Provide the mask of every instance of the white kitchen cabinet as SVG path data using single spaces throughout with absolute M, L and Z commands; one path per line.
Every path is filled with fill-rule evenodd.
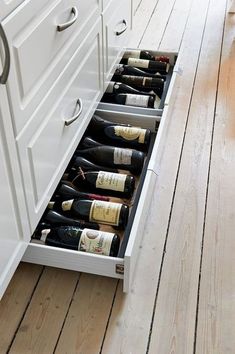
M 1 167 L 3 171 L 1 193 L 7 201 L 2 213 L 3 232 L 0 237 L 0 264 L 1 268 L 0 279 L 0 294 L 2 294 L 25 250 L 24 261 L 87 272 L 124 279 L 124 291 L 128 291 L 132 280 L 141 240 L 144 233 L 144 222 L 147 214 L 152 192 L 158 176 L 156 161 L 158 150 L 157 146 L 161 141 L 161 133 L 155 137 L 155 130 L 161 118 L 158 110 L 144 110 L 127 107 L 116 107 L 102 109 L 102 104 L 98 113 L 105 118 L 119 122 L 126 122 L 151 129 L 153 133 L 152 146 L 147 159 L 130 217 L 129 225 L 125 231 L 118 257 L 108 257 L 56 248 L 38 244 L 30 243 L 30 237 L 42 215 L 56 187 L 98 104 L 106 86 L 111 77 L 127 43 L 131 28 L 132 0 L 67 0 L 40 0 L 26 0 L 0 22 L 8 42 L 11 65 L 7 81 L 0 86 L 0 99 L 1 105 L 0 118 L 2 126 L 1 139 Z M 6 58 L 5 51 L 0 42 L 0 56 L 4 64 Z M 163 110 L 163 122 L 167 121 L 167 110 Z M 58 31 L 58 25 L 66 28 L 62 31 Z M 164 130 L 164 126 L 160 125 L 160 132 Z M 172 53 L 172 62 L 176 54 Z M 0 76 L 3 69 L 0 65 Z
M 23 2 L 23 0 L 0 0 L 0 22 L 3 19 L 13 11 L 17 6 Z
M 10 129 L 6 129 L 9 122 L 9 113 L 7 105 L 5 89 L 0 84 L 0 172 L 0 194 L 1 198 L 0 207 L 0 286 L 0 299 L 18 264 L 22 257 L 30 239 L 27 217 L 26 209 L 23 198 L 22 189 L 18 194 L 17 198 L 16 191 L 20 186 L 20 175 L 16 158 L 16 152 L 13 145 L 7 144 L 7 140 L 12 140 L 12 135 Z M 0 60 L 0 70 L 2 70 L 2 65 Z M 27 222 L 21 223 L 22 218 Z M 14 166 L 13 168 L 11 162 Z
M 104 67 L 105 81 L 107 84 L 110 80 L 114 70 L 115 64 L 117 64 L 121 58 L 122 53 L 124 48 L 127 46 L 131 28 L 131 15 L 132 13 L 131 0 L 120 0 L 118 3 L 115 1 L 110 2 L 103 15 L 104 55 Z

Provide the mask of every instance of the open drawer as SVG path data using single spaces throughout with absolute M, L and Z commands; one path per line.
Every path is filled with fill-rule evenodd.
M 97 114 L 105 119 L 120 123 L 125 122 L 135 126 L 139 126 L 151 129 L 152 133 L 152 139 L 143 171 L 140 177 L 140 182 L 135 194 L 133 206 L 130 213 L 128 224 L 125 230 L 123 238 L 120 247 L 118 257 L 112 257 L 86 253 L 79 251 L 74 251 L 32 243 L 30 243 L 24 256 L 23 261 L 58 267 L 68 269 L 102 275 L 117 278 L 124 279 L 123 291 L 127 292 L 129 290 L 132 280 L 141 239 L 144 234 L 144 225 L 147 216 L 152 194 L 157 178 L 157 174 L 153 171 L 149 170 L 148 167 L 152 160 L 154 161 L 156 157 L 152 154 L 155 145 L 160 138 L 156 132 L 156 128 L 159 124 L 161 118 L 157 116 L 151 117 L 126 112 L 122 114 L 116 112 L 97 110 Z
M 100 102 L 98 108 L 99 109 L 105 110 L 126 111 L 128 106 L 128 112 L 136 113 L 137 111 L 143 115 L 161 116 L 163 111 L 164 106 L 168 104 L 173 88 L 175 82 L 175 78 L 177 74 L 175 67 L 176 62 L 177 58 L 177 52 L 168 52 L 149 50 L 144 50 L 150 52 L 153 56 L 167 56 L 169 59 L 170 68 L 166 78 L 159 108 L 150 108 L 138 107 L 122 105 L 114 103 Z M 111 77 L 111 81 L 118 81 L 118 76 L 116 76 L 112 78 Z M 115 73 L 115 66 L 112 72 L 113 76 Z M 133 51 L 134 49 L 128 48 L 127 51 Z M 106 81 L 105 86 L 107 87 L 108 83 Z M 116 64 L 116 69 L 118 66 Z

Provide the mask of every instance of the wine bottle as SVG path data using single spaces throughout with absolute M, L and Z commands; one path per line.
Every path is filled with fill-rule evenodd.
M 90 228 L 94 229 L 99 230 L 99 226 L 98 223 L 94 222 L 86 222 L 83 220 L 79 220 L 72 218 L 67 217 L 63 215 L 62 215 L 56 211 L 52 210 L 48 210 L 44 213 L 42 221 L 54 226 L 76 226 L 80 228 Z
M 97 171 L 101 170 L 109 172 L 117 173 L 118 171 L 118 170 L 114 168 L 110 168 L 106 166 L 101 166 L 94 163 L 85 158 L 80 156 L 74 155 L 73 159 L 72 160 L 72 168 L 76 170 L 79 170 L 79 168 L 82 168 L 83 171 Z
M 129 211 L 129 207 L 125 204 L 109 202 L 95 200 L 91 201 L 92 200 L 70 199 L 72 200 L 49 202 L 51 203 L 50 208 L 57 211 L 69 212 L 70 213 L 77 217 L 90 222 L 105 224 L 118 227 L 116 228 L 124 229 L 127 223 L 128 219 Z
M 126 51 L 123 56 L 124 59 L 132 58 L 141 59 L 145 59 L 155 61 L 159 61 L 169 63 L 169 57 L 164 55 L 156 56 L 152 54 L 148 51 L 140 50 L 129 50 L 131 51 Z
M 160 98 L 158 98 L 158 104 L 155 105 L 155 100 L 153 96 L 148 95 L 142 96 L 144 95 L 123 94 L 117 94 L 116 96 L 115 94 L 115 99 L 116 103 L 123 105 L 135 106 L 139 107 L 150 108 L 158 108 L 158 107 L 160 103 Z
M 88 127 L 88 133 L 95 134 L 97 139 L 103 143 L 114 144 L 118 146 L 134 148 L 139 149 L 147 149 L 150 142 L 151 132 L 149 129 L 145 129 L 137 127 L 134 127 L 128 124 L 122 124 L 108 121 L 102 118 L 94 114 Z
M 105 92 L 106 95 L 114 95 L 120 93 L 141 94 L 146 95 L 146 93 L 144 92 L 142 92 L 130 86 L 120 82 L 116 82 L 112 81 L 110 82 L 109 82 L 108 86 Z
M 61 183 L 59 187 L 57 189 L 55 193 L 56 199 L 62 199 L 64 200 L 73 198 L 80 199 L 91 199 L 107 201 L 109 200 L 109 198 L 101 195 L 91 193 L 87 193 L 78 191 L 74 188 L 71 186 L 64 183 Z M 76 170 L 75 173 L 74 178 L 76 178 L 77 174 L 78 174 Z
M 121 75 L 129 75 L 140 76 L 156 78 L 161 78 L 165 80 L 166 80 L 166 76 L 159 73 L 150 73 L 135 67 L 127 65 L 121 64 L 117 64 L 115 68 L 114 76 L 113 76 L 112 80 L 116 80 L 119 81 Z
M 89 159 L 101 165 L 105 165 L 109 167 L 115 167 L 118 169 L 128 170 L 132 173 L 137 175 L 141 173 L 143 166 L 145 155 L 143 152 L 133 149 L 121 148 L 113 146 L 101 145 L 92 139 L 87 137 L 82 141 L 82 144 L 87 145 L 89 144 L 90 147 L 84 149 L 80 149 L 80 148 L 75 151 L 75 155 L 84 157 Z
M 128 59 L 122 58 L 121 60 L 121 64 L 123 64 L 131 66 L 138 68 L 140 68 L 143 70 L 147 72 L 157 72 L 161 74 L 167 74 L 169 70 L 171 64 L 163 62 L 158 62 L 150 60 L 141 59 L 129 58 Z
M 160 78 L 154 78 L 142 76 L 125 75 L 121 75 L 119 79 L 122 82 L 133 87 L 137 87 L 140 91 L 143 91 L 148 92 L 152 90 L 154 92 L 159 96 L 161 97 L 162 93 L 164 89 L 164 83 L 165 83 L 164 79 Z
M 79 227 L 71 226 L 60 226 L 62 227 L 44 228 L 40 227 L 36 229 L 32 237 L 32 242 L 39 241 L 49 246 L 64 248 L 72 250 L 80 251 L 97 254 L 116 257 L 119 249 L 120 239 L 118 235 L 114 233 L 99 231 L 86 228 L 81 230 Z
M 134 192 L 135 184 L 135 180 L 134 176 L 117 173 L 113 173 L 102 171 L 91 171 L 85 172 L 81 171 L 73 181 L 74 185 L 79 188 L 86 188 L 89 190 L 96 191 L 103 194 L 123 198 L 130 198 Z

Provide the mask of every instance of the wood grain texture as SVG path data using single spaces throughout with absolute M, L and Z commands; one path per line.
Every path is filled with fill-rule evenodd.
M 133 27 L 130 40 L 128 45 L 130 48 L 134 48 L 138 47 L 141 40 L 147 27 L 151 17 L 157 5 L 158 1 L 159 0 L 142 0 L 137 10 L 133 19 Z M 147 49 L 149 48 L 144 48 Z
M 82 274 L 78 287 L 74 295 L 72 303 L 62 332 L 56 349 L 55 354 L 92 354 L 99 353 L 112 305 L 114 295 L 117 284 L 117 280 L 109 278 L 92 275 Z
M 176 85 L 169 105 L 167 114 L 168 120 L 164 126 L 164 137 L 163 141 L 167 141 L 167 144 L 163 143 L 158 147 L 159 154 L 155 169 L 159 175 L 153 195 L 153 200 L 149 212 L 150 214 L 146 224 L 146 231 L 137 265 L 136 274 L 131 293 L 126 297 L 122 294 L 120 287 L 115 299 L 112 314 L 105 339 L 102 354 L 117 353 L 131 353 L 140 354 L 145 353 L 148 343 L 148 338 L 151 326 L 151 318 L 153 311 L 159 276 L 166 235 L 176 179 L 177 169 L 179 162 L 190 102 L 190 94 L 193 89 L 194 79 L 198 57 L 200 50 L 203 31 L 203 26 L 206 20 L 206 11 L 209 1 L 195 1 L 190 16 L 190 23 L 185 34 L 182 52 L 180 58 L 180 65 L 183 71 L 184 75 L 178 75 Z M 166 352 L 156 349 L 151 352 L 156 353 L 164 353 Z M 189 43 L 192 49 L 188 51 Z M 191 40 L 192 36 L 194 39 L 193 44 Z M 198 17 L 201 14 L 199 23 Z M 166 274 L 171 274 L 172 270 Z M 165 330 L 167 333 L 167 326 Z
M 17 333 L 15 339 L 9 352 L 11 354 L 52 354 L 70 303 L 79 275 L 75 272 L 52 268 L 45 268 L 32 299 Z
M 224 18 L 226 0 L 222 1 L 218 4 L 217 0 L 212 0 L 210 4 L 202 44 L 188 120 L 174 200 L 168 235 L 165 255 L 157 300 L 156 310 L 151 335 L 149 354 L 160 353 L 175 353 L 188 354 L 194 352 L 194 336 L 197 306 L 197 295 L 201 255 L 201 246 L 203 231 L 210 153 L 216 96 Z
M 199 297 L 199 306 L 196 342 L 196 353 L 215 354 L 233 354 L 235 350 L 235 338 L 234 334 L 235 322 L 235 279 L 234 274 L 235 252 L 235 239 L 234 235 L 235 223 L 235 191 L 234 187 L 235 173 L 235 126 L 234 121 L 235 103 L 234 99 L 235 85 L 235 75 L 234 64 L 235 60 L 234 31 L 235 21 L 234 16 L 227 15 L 222 55 L 217 104 L 215 115 L 215 122 L 212 153 L 207 206 L 203 254 L 201 273 L 201 283 Z
M 166 51 L 179 52 L 180 48 L 188 21 L 188 18 L 193 1 L 191 0 L 176 0 L 168 22 L 162 39 L 160 44 L 161 50 Z
M 176 0 L 169 0 L 167 1 L 163 0 L 159 0 L 157 4 L 157 6 L 155 6 L 154 11 L 148 24 L 148 26 L 143 36 L 139 46 L 142 48 L 151 48 L 156 50 L 158 49 L 162 39 L 168 22 L 172 11 Z
M 18 267 L 16 272 L 11 281 L 0 303 L 0 354 L 6 353 L 9 346 L 13 338 L 23 316 L 32 295 L 35 287 L 39 278 L 43 267 L 42 266 L 32 265 L 21 263 Z

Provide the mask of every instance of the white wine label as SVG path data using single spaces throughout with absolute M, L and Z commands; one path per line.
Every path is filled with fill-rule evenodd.
M 99 188 L 108 190 L 119 191 L 123 192 L 125 188 L 126 175 L 122 174 L 99 171 L 98 176 L 96 182 L 96 188 Z
M 100 231 L 88 229 L 84 229 L 81 234 L 78 246 L 78 250 L 80 251 L 99 254 L 104 255 L 109 255 L 113 238 L 115 234 L 107 232 Z
M 136 127 L 129 127 L 119 126 L 115 126 L 114 128 L 115 134 L 116 136 L 120 136 L 125 139 L 128 140 L 134 140 L 138 139 L 139 144 L 140 143 L 144 143 L 146 131 L 146 129 L 144 129 Z
M 104 223 L 105 224 L 118 226 L 119 222 L 120 213 L 122 205 L 122 204 L 118 203 L 106 202 L 97 200 L 93 200 L 91 208 L 90 211 L 89 220 L 92 222 Z
M 118 165 L 121 164 L 127 165 L 131 165 L 132 150 L 131 149 L 115 148 L 114 151 L 114 158 L 113 162 Z
M 141 95 L 127 94 L 126 96 L 126 100 L 125 105 L 128 105 L 142 107 L 148 107 L 149 96 Z
M 47 206 L 49 210 L 50 209 L 53 209 L 55 202 L 49 202 Z
M 136 50 L 132 51 L 126 51 L 123 56 L 123 58 L 127 59 L 130 58 L 134 58 L 139 59 L 140 57 L 140 50 Z
M 108 87 L 107 85 L 106 93 L 113 93 L 113 89 L 115 84 L 115 82 L 109 82 Z
M 154 107 L 156 109 L 158 109 L 160 105 L 161 101 L 160 97 L 157 95 L 155 96 Z
M 127 65 L 128 63 L 128 65 L 140 68 L 148 68 L 149 66 L 149 60 L 137 59 L 133 58 L 129 58 L 128 61 Z
M 63 211 L 67 211 L 71 210 L 71 207 L 73 203 L 74 199 L 70 199 L 72 200 L 69 200 L 62 202 L 61 207 L 62 205 L 62 209 Z
M 143 80 L 143 86 L 147 87 L 151 87 L 152 83 L 152 78 L 146 77 L 144 77 Z
M 52 229 L 43 229 L 41 232 L 40 242 L 41 241 L 45 243 L 47 236 L 51 230 Z

